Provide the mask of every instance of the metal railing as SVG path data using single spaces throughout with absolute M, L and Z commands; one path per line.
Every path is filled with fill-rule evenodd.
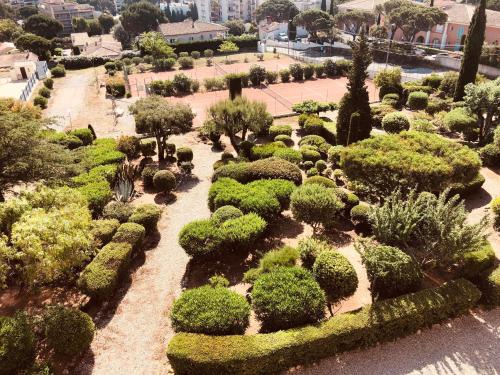
M 25 87 L 22 92 L 19 99 L 22 101 L 28 101 L 29 98 L 33 89 L 37 82 L 37 78 L 36 73 L 33 73 L 33 74 L 27 82 Z

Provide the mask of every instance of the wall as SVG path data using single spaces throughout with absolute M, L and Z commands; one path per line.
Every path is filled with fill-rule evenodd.
M 461 59 L 444 56 L 437 55 L 435 61 L 438 65 L 455 70 L 460 70 Z M 485 75 L 489 77 L 495 78 L 500 76 L 500 69 L 480 64 L 478 68 L 478 72 Z

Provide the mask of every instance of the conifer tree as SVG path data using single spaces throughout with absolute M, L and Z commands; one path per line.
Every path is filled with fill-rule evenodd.
M 486 15 L 485 11 L 486 5 L 486 0 L 481 0 L 479 5 L 476 9 L 472 18 L 469 28 L 469 32 L 466 38 L 463 56 L 458 80 L 456 86 L 454 96 L 454 101 L 461 101 L 463 98 L 465 85 L 475 82 L 479 62 L 485 37 L 486 19 Z
M 331 0 L 330 3 L 329 13 L 332 17 L 333 16 L 335 15 L 337 11 L 337 7 L 334 0 Z
M 368 75 L 366 70 L 371 62 L 371 55 L 367 38 L 362 30 L 358 42 L 351 42 L 353 58 L 353 62 L 348 74 L 348 91 L 343 97 L 340 102 L 337 123 L 337 143 L 340 145 L 346 145 L 369 137 L 372 127 L 372 120 L 369 102 L 369 97 L 365 81 Z
M 322 0 L 321 3 L 321 10 L 325 12 L 326 12 L 326 0 Z

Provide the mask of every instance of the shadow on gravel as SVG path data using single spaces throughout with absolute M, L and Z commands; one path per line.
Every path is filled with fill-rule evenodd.
M 492 199 L 492 197 L 485 189 L 481 188 L 478 192 L 465 198 L 465 207 L 467 211 L 471 211 L 471 210 L 483 207 L 488 205 Z

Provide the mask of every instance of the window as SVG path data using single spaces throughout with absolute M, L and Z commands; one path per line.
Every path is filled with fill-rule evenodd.
M 169 40 L 171 44 L 172 43 L 175 43 L 176 40 L 173 38 Z
M 436 25 L 436 32 L 441 33 L 444 31 L 444 25 Z
M 433 45 L 433 47 L 439 47 L 440 43 L 439 39 L 438 38 L 434 38 L 432 43 Z

